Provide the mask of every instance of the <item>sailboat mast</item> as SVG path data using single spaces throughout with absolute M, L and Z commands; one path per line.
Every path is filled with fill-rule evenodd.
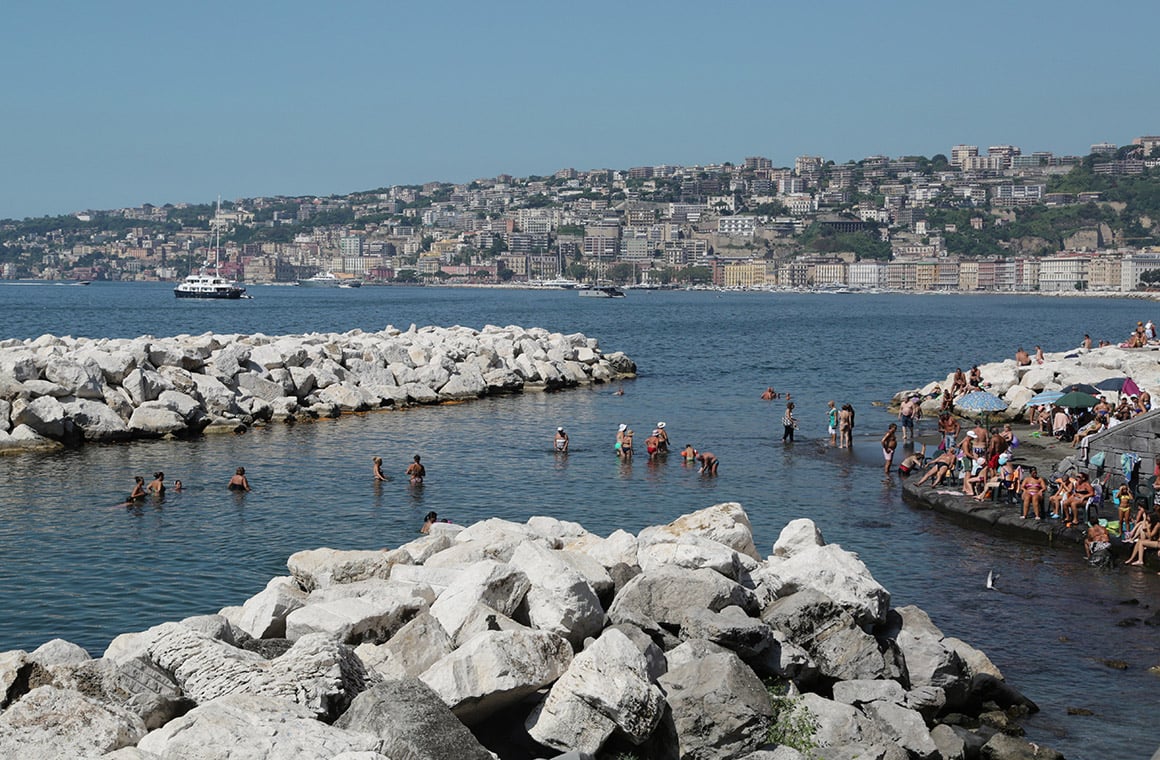
M 220 264 L 219 260 L 220 238 L 220 229 L 221 221 L 220 217 L 221 197 L 219 193 L 217 200 L 215 216 L 213 221 L 215 234 L 214 239 L 215 267 L 215 276 L 220 276 Z

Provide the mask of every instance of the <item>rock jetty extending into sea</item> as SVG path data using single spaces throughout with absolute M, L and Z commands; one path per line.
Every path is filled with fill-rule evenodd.
M 1001 397 L 1009 405 L 1005 411 L 991 413 L 991 418 L 1016 420 L 1024 417 L 1028 410 L 1028 403 L 1038 392 L 1056 390 L 1077 383 L 1093 385 L 1110 378 L 1131 377 L 1140 388 L 1157 398 L 1160 391 L 1160 346 L 1135 349 L 1108 346 L 1090 349 L 1079 348 L 1057 353 L 1046 353 L 1042 365 L 1032 360 L 1030 365 L 1020 366 L 1012 359 L 978 365 L 983 379 L 983 389 Z M 909 396 L 917 393 L 923 398 L 922 409 L 927 414 L 938 411 L 941 401 L 931 396 L 937 386 L 942 389 L 951 388 L 954 373 L 952 369 L 944 380 L 932 381 L 921 387 L 900 391 L 893 396 L 892 405 L 898 405 Z M 1111 402 L 1119 399 L 1116 393 L 1107 391 L 1106 396 Z
M 424 760 L 559 757 L 790 760 L 797 758 L 962 759 L 1062 758 L 1022 739 L 1017 719 L 1037 707 L 1008 684 L 986 654 L 941 632 L 919 607 L 891 608 L 890 597 L 855 554 L 825 542 L 812 520 L 789 522 L 764 560 L 756 549 L 747 515 L 737 503 L 723 503 L 632 534 L 620 530 L 601 538 L 576 523 L 536 516 L 521 524 L 492 518 L 467 527 L 439 523 L 425 536 L 390 550 L 308 550 L 289 557 L 288 570 L 242 605 L 116 637 L 99 659 L 65 640 L 0 654 L 0 757 L 108 757 L 122 760 L 316 758 Z
M 405 331 L 389 326 L 381 331 L 274 336 L 206 333 L 165 338 L 103 339 L 43 336 L 35 340 L 0 340 L 0 452 L 57 448 L 89 441 L 107 442 L 154 437 L 186 437 L 209 432 L 235 432 L 272 420 L 292 421 L 382 408 L 455 401 L 528 390 L 553 390 L 634 377 L 637 366 L 621 352 L 603 355 L 596 340 L 577 333 L 566 335 L 536 328 L 486 326 L 481 330 L 459 327 L 412 327 Z

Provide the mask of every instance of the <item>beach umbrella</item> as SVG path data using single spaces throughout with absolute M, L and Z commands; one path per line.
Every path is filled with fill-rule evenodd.
M 1074 383 L 1063 388 L 1062 391 L 1066 394 L 1072 392 L 1078 392 L 1093 395 L 1099 395 L 1100 389 L 1092 385 L 1083 383 Z
M 1141 391 L 1138 385 L 1130 378 L 1128 378 L 1121 389 L 1121 394 L 1132 395 L 1139 395 Z
M 975 391 L 964 395 L 956 401 L 955 405 L 963 411 L 972 412 L 987 412 L 1004 410 L 1009 406 L 1004 400 L 989 392 L 983 391 Z
M 1054 403 L 1059 406 L 1070 408 L 1088 408 L 1092 407 L 1098 403 L 1098 399 L 1087 393 L 1076 391 L 1072 391 L 1057 399 Z
M 1056 401 L 1064 395 L 1061 391 L 1054 390 L 1050 391 L 1044 391 L 1034 396 L 1027 402 L 1027 406 L 1033 406 L 1050 405 Z
M 1111 391 L 1119 393 L 1123 392 L 1122 390 L 1126 383 L 1132 382 L 1130 378 L 1124 377 L 1114 378 L 1108 378 L 1097 383 L 1095 387 L 1100 390 Z M 1133 381 L 1132 385 L 1135 385 Z

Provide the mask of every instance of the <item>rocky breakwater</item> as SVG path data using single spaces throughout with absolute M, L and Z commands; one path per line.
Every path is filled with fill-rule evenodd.
M 635 376 L 636 366 L 624 353 L 602 354 L 596 340 L 578 333 L 565 335 L 537 328 L 487 326 L 483 329 L 418 327 L 408 329 L 280 336 L 217 334 L 163 338 L 101 339 L 43 336 L 35 340 L 0 340 L 0 452 L 57 448 L 89 441 L 112 441 L 161 436 L 182 437 L 217 431 L 235 432 L 273 420 L 292 421 L 390 407 L 438 403 L 527 390 L 554 390 Z
M 596 536 L 575 523 L 535 516 L 522 525 L 493 518 L 470 526 L 435 525 L 433 533 L 391 550 L 308 550 L 289 557 L 289 572 L 238 607 L 118 636 L 98 660 L 69 642 L 53 641 L 36 650 L 0 653 L 0 757 L 105 757 L 139 760 L 221 758 L 513 758 L 560 757 L 791 760 L 795 758 L 1059 758 L 1059 754 L 1023 741 L 1016 719 L 1036 707 L 1008 685 L 984 653 L 942 633 L 920 608 L 896 607 L 856 555 L 826 541 L 806 518 L 790 522 L 764 560 L 755 548 L 747 515 L 737 503 L 724 503 L 639 532 Z
M 1007 409 L 990 415 L 993 419 L 1023 420 L 1028 412 L 1028 402 L 1039 392 L 1058 390 L 1073 384 L 1095 385 L 1106 379 L 1129 377 L 1155 398 L 1160 397 L 1160 348 L 1126 349 L 1115 345 L 1092 349 L 1076 349 L 1066 352 L 1044 354 L 1044 362 L 1020 366 L 1012 359 L 978 365 L 983 378 L 983 389 L 1000 397 L 1009 404 Z M 896 407 L 909 396 L 917 394 L 923 398 L 922 409 L 927 416 L 938 411 L 942 402 L 932 395 L 937 388 L 946 389 L 952 387 L 954 373 L 950 372 L 945 379 L 930 382 L 921 387 L 899 391 L 892 398 L 892 405 Z M 1118 393 L 1108 391 L 1103 394 L 1112 402 L 1118 401 Z

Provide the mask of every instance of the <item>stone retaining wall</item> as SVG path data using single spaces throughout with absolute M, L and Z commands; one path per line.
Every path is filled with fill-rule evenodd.
M 0 452 L 57 448 L 89 441 L 114 441 L 161 436 L 184 437 L 215 431 L 239 431 L 270 420 L 291 421 L 382 408 L 470 399 L 492 394 L 573 387 L 635 376 L 636 365 L 621 352 L 603 355 L 596 340 L 578 333 L 565 335 L 538 328 L 488 326 L 482 329 L 427 327 L 403 331 L 389 326 L 381 331 L 276 336 L 217 334 L 163 338 L 101 339 L 43 336 L 35 340 L 0 340 Z

